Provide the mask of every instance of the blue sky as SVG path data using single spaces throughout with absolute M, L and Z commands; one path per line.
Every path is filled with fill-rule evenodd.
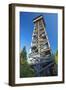
M 27 12 L 20 12 L 20 49 L 22 49 L 25 45 L 26 47 L 27 52 L 28 52 L 31 46 L 32 36 L 33 31 L 34 27 L 33 20 L 34 18 L 40 15 L 42 15 L 45 21 L 46 25 L 46 32 L 47 32 L 50 45 L 51 49 L 53 53 L 57 50 L 58 46 L 58 25 L 57 27 L 58 23 L 58 15 L 55 13 L 41 13 Z

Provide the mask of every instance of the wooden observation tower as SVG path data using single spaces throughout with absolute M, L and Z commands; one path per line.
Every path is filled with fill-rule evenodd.
M 52 53 L 51 52 L 50 45 L 48 37 L 46 30 L 46 26 L 45 21 L 43 18 L 43 16 L 40 16 L 36 17 L 34 20 L 33 18 L 34 28 L 32 36 L 32 39 L 30 51 L 29 58 L 29 63 L 33 66 L 31 67 L 35 68 L 36 74 L 36 76 L 42 76 L 40 75 L 47 76 L 53 74 L 53 70 L 52 70 L 54 66 L 54 60 L 52 59 L 54 59 L 51 55 Z

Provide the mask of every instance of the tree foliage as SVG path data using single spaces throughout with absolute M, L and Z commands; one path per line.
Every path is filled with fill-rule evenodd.
M 58 49 L 55 54 L 55 61 L 57 65 L 58 63 Z
M 31 68 L 30 65 L 26 64 L 21 64 L 20 67 L 21 72 L 20 73 L 20 77 L 34 77 L 35 75 L 34 69 Z
M 26 48 L 25 45 L 20 54 L 20 63 L 22 64 L 27 63 L 27 55 Z
M 27 58 L 27 54 L 26 47 L 24 47 L 21 52 L 20 55 L 20 77 L 30 77 L 34 76 L 35 72 L 34 74 L 34 68 L 33 70 L 29 64 L 28 65 Z

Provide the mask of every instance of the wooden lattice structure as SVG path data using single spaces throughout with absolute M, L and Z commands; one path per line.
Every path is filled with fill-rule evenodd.
M 46 30 L 46 24 L 44 18 L 43 20 L 43 16 L 39 16 L 37 17 L 33 20 L 34 26 L 34 28 L 32 38 L 31 47 L 31 51 L 29 55 L 29 60 L 31 67 L 35 69 L 36 73 L 36 76 L 43 76 L 41 75 L 45 76 L 52 75 L 56 75 L 57 74 L 55 69 L 53 68 L 57 66 L 55 65 L 54 61 L 54 57 L 53 59 L 52 54 L 49 41 L 48 36 Z

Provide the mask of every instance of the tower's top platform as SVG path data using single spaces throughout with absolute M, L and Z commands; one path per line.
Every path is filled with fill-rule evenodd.
M 44 19 L 42 15 L 39 16 L 33 19 L 33 23 L 35 23 L 40 20 L 42 19 L 44 23 L 45 26 L 45 22 Z
M 43 19 L 43 16 L 41 15 L 33 19 L 33 22 L 35 22 L 41 19 Z

